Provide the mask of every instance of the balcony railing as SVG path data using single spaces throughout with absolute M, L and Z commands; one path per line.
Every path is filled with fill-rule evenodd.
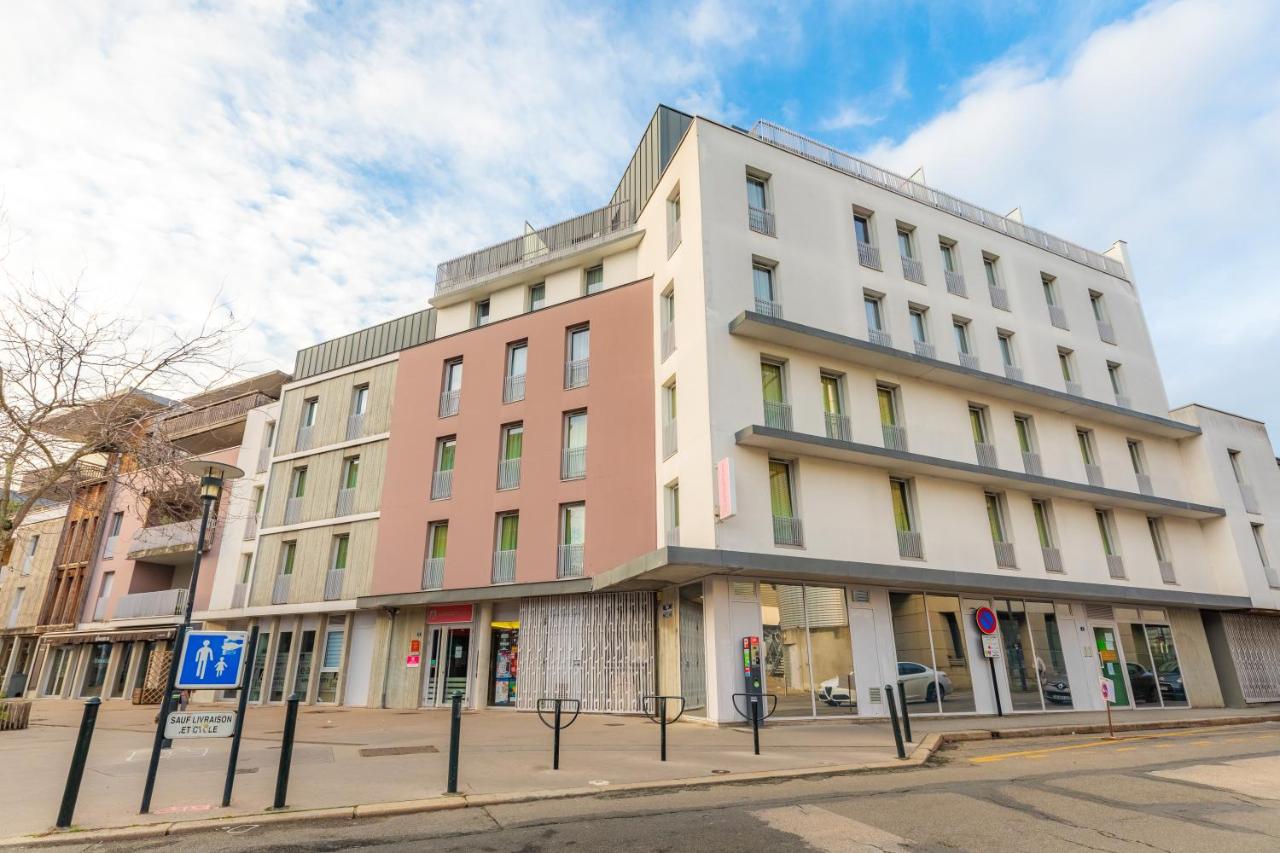
M 920 532 L 912 530 L 897 530 L 897 538 L 900 557 L 923 559 L 923 540 Z
M 1011 311 L 1008 292 L 1005 288 L 996 286 L 989 286 L 989 292 L 992 306 L 1000 310 Z
M 1106 554 L 1106 561 L 1110 577 L 1114 579 L 1124 579 L 1126 575 L 1122 556 L 1117 554 Z
M 231 603 L 231 609 L 239 609 L 244 607 L 248 599 L 249 583 L 238 583 L 234 585 Z
M 1116 405 L 1122 408 L 1132 408 L 1131 398 L 1126 394 L 1117 393 L 1115 396 Z
M 117 620 L 122 619 L 177 616 L 184 612 L 187 595 L 187 589 L 168 589 L 157 591 L 129 594 L 117 600 L 112 618 Z
M 1003 568 L 1017 568 L 1015 551 L 1013 543 L 1005 541 L 993 541 L 996 558 L 997 566 Z
M 1057 573 L 1062 573 L 1064 569 L 1061 553 L 1059 549 L 1055 547 L 1042 547 L 1042 552 L 1045 570 L 1046 572 Z
M 295 451 L 303 451 L 311 449 L 314 435 L 314 426 L 300 426 L 297 433 L 295 444 Z
M 453 473 L 453 469 L 439 470 L 433 473 L 431 489 L 431 500 L 437 500 L 447 499 L 451 497 Z
M 1083 396 L 1082 386 L 1079 382 L 1071 380 L 1066 380 L 1064 383 L 1064 390 L 1068 395 L 1080 397 Z
M 677 218 L 672 220 L 668 223 L 667 238 L 667 243 L 668 257 L 670 257 L 681 244 L 682 240 L 681 229 L 681 220 Z
M 192 519 L 142 528 L 136 531 L 131 539 L 127 555 L 130 559 L 142 559 L 162 553 L 170 555 L 182 553 L 187 551 L 194 552 L 199 532 L 200 519 Z M 211 546 L 212 534 L 208 534 L 204 543 L 206 551 Z
M 835 440 L 846 441 L 851 441 L 851 428 L 849 416 L 840 413 L 824 412 L 825 429 L 827 437 Z
M 326 574 L 324 593 L 324 600 L 336 600 L 342 598 L 343 587 L 343 583 L 345 575 L 345 569 L 330 569 Z
M 663 458 L 665 459 L 675 454 L 678 450 L 678 421 L 672 420 L 664 423 L 662 427 L 662 436 Z
M 783 315 L 781 304 L 776 302 L 758 297 L 754 300 L 756 313 L 758 313 L 769 317 L 781 319 Z
M 1093 464 L 1085 464 L 1086 477 L 1089 484 L 1096 487 L 1100 487 L 1104 486 L 1104 478 L 1100 466 Z
M 492 573 L 491 580 L 493 584 L 502 584 L 515 582 L 516 550 L 499 550 L 494 552 L 492 562 Z
M 503 385 L 503 403 L 510 403 L 519 401 L 525 399 L 526 374 L 519 374 L 505 377 Z
M 999 468 L 998 459 L 995 445 L 988 442 L 975 442 L 976 457 L 979 465 L 990 468 Z
M 422 589 L 438 589 L 443 588 L 445 564 L 445 557 L 429 557 L 424 560 Z
M 170 438 L 190 434 L 234 420 L 245 415 L 254 408 L 274 402 L 273 398 L 260 391 L 253 391 L 234 398 L 189 411 L 173 415 L 164 419 L 162 425 L 163 430 Z
M 764 419 L 766 427 L 788 431 L 792 431 L 792 414 L 790 404 L 784 402 L 766 401 L 764 403 Z
M 508 490 L 518 488 L 521 481 L 521 458 L 499 460 L 498 467 L 497 490 Z
M 561 475 L 561 480 L 573 480 L 585 477 L 587 447 L 585 445 L 578 447 L 563 448 L 562 452 Z
M 283 525 L 297 524 L 301 520 L 304 497 L 291 497 L 286 500 L 283 518 Z
M 908 450 L 907 432 L 904 426 L 893 424 L 882 424 L 882 435 L 885 448 L 904 452 Z
M 1254 514 L 1260 514 L 1260 507 L 1257 500 L 1256 494 L 1251 484 L 1245 483 L 1239 483 L 1239 488 L 1245 510 L 1249 513 Z
M 676 350 L 675 328 L 673 323 L 669 322 L 664 322 L 661 327 L 660 332 L 660 338 L 661 356 L 664 360 L 672 354 Z
M 1040 454 L 1035 452 L 1021 452 L 1024 470 L 1028 474 L 1038 476 L 1043 476 L 1043 469 Z
M 680 543 L 680 527 L 666 528 L 664 540 L 666 545 L 670 547 L 677 547 Z
M 981 370 L 980 358 L 975 354 L 964 352 L 958 353 L 959 363 L 964 367 L 974 370 Z
M 1004 364 L 1004 372 L 1007 378 L 1014 381 L 1023 381 L 1023 372 L 1020 366 L 1010 364 Z
M 364 435 L 364 427 L 365 417 L 364 413 L 356 413 L 348 416 L 346 430 L 346 440 L 351 441 L 359 438 Z
M 880 255 L 878 248 L 870 244 L 859 241 L 857 244 L 859 260 L 859 263 L 863 266 L 877 270 L 882 270 Z
M 891 333 L 878 329 L 873 328 L 868 330 L 868 340 L 872 343 L 880 346 L 889 347 L 893 346 Z
M 931 342 L 915 340 L 914 343 L 914 349 L 917 355 L 931 359 L 936 359 L 937 357 L 935 346 Z
M 1162 580 L 1165 584 L 1177 584 L 1176 576 L 1173 564 L 1169 561 L 1165 560 L 1159 560 L 1158 564 Z
M 338 490 L 335 509 L 335 517 L 341 517 L 353 514 L 356 494 L 356 490 L 353 486 L 352 488 L 342 488 Z
M 947 291 L 954 295 L 967 298 L 967 286 L 963 274 L 955 271 L 946 270 L 944 273 L 944 278 Z
M 441 393 L 439 403 L 438 414 L 440 418 L 455 416 L 459 413 L 460 405 L 461 389 L 455 390 L 447 390 Z
M 775 236 L 775 219 L 772 211 L 749 206 L 749 226 L 752 231 L 769 236 Z
M 449 294 L 465 289 L 473 280 L 516 266 L 535 262 L 562 251 L 582 248 L 593 241 L 631 229 L 635 221 L 635 208 L 629 201 L 621 201 L 454 259 L 441 263 L 437 268 L 435 288 L 437 294 Z
M 583 563 L 584 543 L 562 544 L 558 546 L 557 563 L 557 578 L 564 578 L 583 577 Z
M 1145 473 L 1136 472 L 1135 475 L 1139 492 L 1144 495 L 1154 495 L 1153 485 L 1149 475 Z
M 799 546 L 803 544 L 803 537 L 802 524 L 800 518 L 774 515 L 772 518 L 774 539 L 775 544 L 784 545 Z
M 250 541 L 257 537 L 258 523 L 258 519 L 256 514 L 248 517 L 246 520 L 242 537 L 244 541 Z
M 905 256 L 901 256 L 902 269 L 904 278 L 921 284 L 925 283 L 923 268 L 922 264 L 918 259 Z
M 581 359 L 566 362 L 565 369 L 565 389 L 571 389 L 581 387 L 587 385 L 589 380 L 589 359 Z
M 1055 305 L 1049 305 L 1048 310 L 1051 324 L 1056 327 L 1063 330 L 1069 330 L 1065 311 L 1061 306 Z
M 290 592 L 291 580 L 292 574 L 281 574 L 276 577 L 273 585 L 271 601 L 272 605 L 284 604 L 288 603 Z
M 1114 331 L 1112 324 L 1108 322 L 1099 320 L 1097 324 L 1100 339 L 1104 342 L 1112 344 L 1116 343 Z
M 264 472 L 268 469 L 271 453 L 271 447 L 268 445 L 263 445 L 259 450 L 257 461 L 256 469 L 255 473 L 260 473 Z

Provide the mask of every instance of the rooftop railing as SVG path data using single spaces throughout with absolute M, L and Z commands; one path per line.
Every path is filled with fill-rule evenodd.
M 163 420 L 163 431 L 170 436 L 185 435 L 244 416 L 247 412 L 259 406 L 274 402 L 273 398 L 259 391 L 254 391 L 234 398 L 196 409 L 169 416 Z
M 826 145 L 766 121 L 758 121 L 750 132 L 755 138 L 898 194 L 912 199 L 1119 278 L 1127 280 L 1127 272 L 1121 262 L 959 199 L 953 196 L 883 169 Z

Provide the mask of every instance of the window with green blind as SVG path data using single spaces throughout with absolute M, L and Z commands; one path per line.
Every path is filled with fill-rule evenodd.
M 437 456 L 437 471 L 448 471 L 453 470 L 455 461 L 456 445 L 456 439 L 450 438 L 440 440 Z
M 1078 442 L 1083 462 L 1087 465 L 1094 465 L 1094 457 L 1091 438 L 1087 430 L 1077 430 L 1077 434 Z
M 507 426 L 504 430 L 502 449 L 503 460 L 508 461 L 522 458 L 523 432 L 522 424 Z
M 1115 554 L 1114 545 L 1110 521 L 1105 511 L 1097 510 L 1095 514 L 1096 519 L 1105 554 L 1110 556 Z
M 992 537 L 994 542 L 1005 542 L 1004 524 L 999 496 L 992 493 L 986 493 L 985 496 L 987 513 Z
M 1025 453 L 1033 453 L 1033 447 L 1031 431 L 1032 430 L 1030 418 L 1025 416 L 1015 416 L 1015 426 L 1019 442 L 1020 450 Z
M 1032 504 L 1037 531 L 1041 547 L 1046 549 L 1054 547 L 1048 514 L 1048 508 L 1044 501 L 1034 500 Z
M 842 415 L 842 405 L 840 389 L 840 381 L 838 377 L 826 374 L 820 376 L 824 410 L 828 414 Z
M 307 467 L 300 467 L 293 470 L 293 481 L 290 493 L 292 497 L 298 498 L 305 496 L 305 491 L 307 475 Z
M 777 460 L 769 460 L 770 493 L 772 513 L 774 517 L 783 518 L 795 518 L 792 490 L 791 467 L 789 463 Z
M 516 512 L 500 516 L 499 525 L 499 551 L 512 551 L 516 550 L 518 539 L 519 516 Z
M 296 555 L 296 541 L 284 542 L 281 557 L 281 574 L 288 575 L 293 573 Z
M 908 532 L 913 530 L 913 520 L 910 501 L 909 486 L 907 481 L 895 478 L 890 480 L 895 527 L 898 531 Z
M 877 388 L 877 397 L 879 406 L 880 418 L 882 425 L 892 426 L 897 424 L 896 402 L 894 390 L 890 388 L 881 386 Z
M 335 537 L 332 564 L 333 570 L 344 570 L 347 565 L 349 545 L 349 535 L 342 535 Z
M 977 407 L 970 407 L 969 410 L 971 429 L 974 441 L 978 443 L 987 443 L 985 416 L 981 408 Z
M 783 384 L 783 369 L 781 365 L 770 362 L 761 362 L 761 369 L 762 391 L 765 402 L 782 403 L 785 399 Z
M 448 522 L 441 522 L 432 525 L 430 538 L 429 553 L 430 558 L 435 559 L 443 558 L 446 556 L 448 533 Z
M 358 479 L 360 456 L 352 456 L 344 460 L 342 482 L 342 488 L 347 489 L 351 489 L 356 487 Z
M 675 381 L 668 385 L 664 386 L 662 390 L 663 396 L 663 405 L 665 417 L 665 421 L 669 423 L 676 420 L 677 414 L 677 391 Z

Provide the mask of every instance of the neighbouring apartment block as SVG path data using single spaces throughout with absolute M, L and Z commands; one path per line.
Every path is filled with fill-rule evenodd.
M 1216 706 L 1280 700 L 1280 472 L 1264 424 L 1196 405 L 1170 411 L 1124 243 L 1095 253 L 763 121 L 747 132 L 660 106 L 605 207 L 440 264 L 429 308 L 300 351 L 291 377 L 252 387 L 231 428 L 181 433 L 181 449 L 236 464 L 247 473 L 226 492 L 194 606 L 205 624 L 259 630 L 249 699 L 399 708 L 439 707 L 460 691 L 469 707 L 533 708 L 541 697 L 579 698 L 585 711 L 639 713 L 648 694 L 684 695 L 690 716 L 733 722 L 748 691 L 743 652 L 758 651 L 762 691 L 776 697 L 780 718 L 887 716 L 886 685 L 904 691 L 916 715 L 1103 709 L 1099 675 L 1115 683 L 1115 708 Z M 118 482 L 128 471 L 103 474 L 103 493 L 72 497 L 59 557 L 51 558 L 49 603 L 30 639 L 27 694 L 132 696 L 149 645 L 170 635 L 193 549 L 189 518 L 152 517 Z M 995 640 L 983 641 L 973 615 L 985 606 L 997 614 Z M 75 644 L 88 650 L 61 663 L 52 653 Z

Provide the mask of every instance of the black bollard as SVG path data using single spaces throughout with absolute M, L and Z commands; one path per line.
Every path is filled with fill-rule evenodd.
M 451 698 L 451 723 L 449 753 L 447 793 L 458 794 L 458 770 L 463 694 L 456 690 Z
M 252 680 L 252 663 L 254 659 L 258 637 L 258 628 L 256 624 L 252 629 L 242 660 L 246 661 L 244 673 L 244 681 L 239 689 L 237 717 L 232 740 L 222 802 L 223 807 L 230 807 L 235 774 L 238 762 L 238 757 L 245 720 L 249 688 L 249 684 Z
M 908 703 L 905 686 L 899 680 L 898 687 L 900 696 L 902 720 L 902 724 L 905 741 L 909 743 L 913 741 L 908 709 Z
M 884 687 L 887 694 L 888 704 L 893 732 L 898 756 L 899 759 L 905 759 L 906 755 L 901 730 L 900 730 L 896 704 L 893 689 L 889 684 Z
M 752 711 L 751 717 L 752 719 L 754 755 L 760 755 L 759 733 L 760 717 L 760 696 L 752 696 L 750 699 Z
M 667 760 L 667 736 L 666 732 L 667 722 L 667 701 L 666 697 L 659 697 L 658 702 L 658 707 L 660 718 L 660 760 L 664 762 Z
M 71 826 L 80 787 L 101 701 L 97 696 L 86 701 L 58 816 L 56 826 L 64 830 Z
M 560 740 L 560 736 L 562 717 L 562 700 L 557 697 L 554 701 L 554 724 L 553 747 L 553 770 L 559 770 Z
M 299 699 L 296 693 L 287 698 L 286 712 L 273 808 L 280 809 L 285 807 L 296 725 Z

